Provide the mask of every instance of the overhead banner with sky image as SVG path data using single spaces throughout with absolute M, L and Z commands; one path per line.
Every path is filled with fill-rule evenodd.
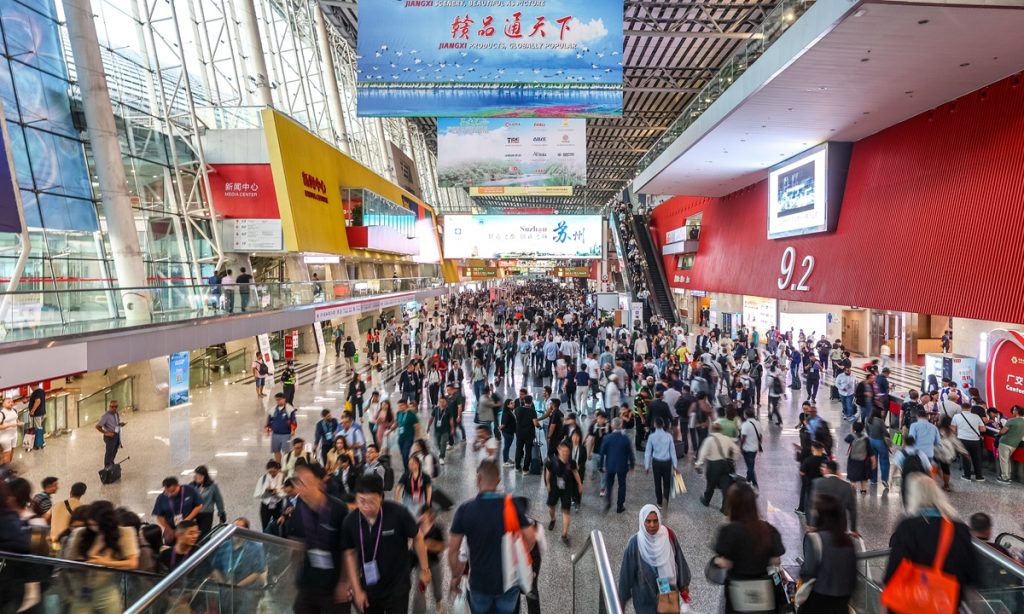
M 471 196 L 511 195 L 516 196 L 572 196 L 574 186 L 586 185 L 586 119 L 511 119 L 463 118 L 438 120 L 438 173 L 440 187 L 461 187 L 469 190 Z
M 357 107 L 359 116 L 512 117 L 601 117 L 622 115 L 622 35 L 623 5 L 621 0 L 489 0 L 483 1 L 379 0 L 359 4 Z

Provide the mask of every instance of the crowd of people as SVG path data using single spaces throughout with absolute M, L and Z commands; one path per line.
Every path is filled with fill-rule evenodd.
M 618 237 L 622 243 L 621 247 L 625 256 L 625 269 L 636 298 L 642 301 L 647 301 L 650 295 L 645 272 L 646 260 L 636 241 L 633 225 L 634 217 L 646 218 L 642 212 L 635 212 L 625 203 L 620 203 L 617 210 L 617 223 Z
M 706 477 L 698 501 L 708 507 L 719 491 L 726 522 L 718 531 L 705 578 L 721 585 L 725 612 L 779 611 L 791 601 L 777 570 L 785 551 L 779 531 L 759 515 L 757 459 L 767 444 L 765 429 L 779 431 L 791 416 L 782 403 L 792 395 L 800 404 L 795 455 L 800 479 L 797 511 L 806 527 L 798 596 L 799 613 L 843 611 L 854 589 L 859 544 L 858 499 L 870 487 L 887 489 L 897 467 L 906 514 L 895 530 L 886 581 L 902 582 L 901 562 L 931 565 L 940 542 L 949 542 L 944 568 L 964 588 L 977 583 L 971 528 L 984 526 L 984 518 L 962 523 L 943 491 L 956 458 L 983 480 L 982 462 L 970 435 L 995 423 L 1001 444 L 1014 450 L 1024 435 L 1024 409 L 1015 406 L 1008 422 L 990 415 L 980 398 L 947 382 L 923 396 L 912 392 L 897 411 L 890 407 L 889 369 L 872 362 L 859 382 L 852 374 L 852 359 L 839 342 L 800 333 L 741 328 L 729 336 L 716 327 L 690 335 L 655 318 L 641 327 L 618 326 L 587 305 L 582 290 L 545 281 L 522 283 L 445 297 L 438 309 L 407 312 L 397 321 L 383 319 L 359 342 L 335 336 L 336 353 L 350 372 L 342 409 L 324 409 L 309 439 L 297 436 L 300 425 L 286 377 L 264 422 L 272 455 L 254 489 L 253 529 L 304 543 L 294 611 L 424 612 L 429 598 L 440 612 L 453 592 L 474 612 L 542 612 L 537 577 L 548 552 L 546 534 L 557 529 L 566 547 L 573 543 L 572 520 L 585 497 L 597 497 L 606 513 L 626 511 L 626 490 L 639 466 L 652 475 L 651 503 L 639 509 L 638 528 L 621 557 L 617 594 L 638 612 L 677 611 L 690 599 L 691 574 L 684 549 L 664 515 L 674 497 L 685 496 L 681 470 L 687 462 Z M 68 500 L 58 503 L 59 480 L 49 477 L 35 498 L 27 481 L 13 477 L 0 491 L 0 551 L 31 552 L 30 527 L 50 522 L 47 552 L 73 560 L 163 574 L 191 557 L 200 538 L 228 520 L 220 490 L 205 467 L 196 467 L 191 484 L 168 476 L 154 504 L 152 525 L 106 501 L 83 503 L 84 485 L 73 485 Z M 268 574 L 267 556 L 254 544 L 213 558 L 208 569 L 226 581 L 246 581 L 253 611 Z M 460 504 L 435 483 L 452 451 L 460 448 L 476 476 L 477 496 Z M 515 471 L 544 485 L 546 515 L 526 497 L 502 492 L 503 476 Z M 819 386 L 826 383 L 853 423 L 845 438 L 818 411 Z M 395 377 L 395 395 L 388 395 L 380 355 L 382 345 L 388 362 L 403 365 Z M 121 595 L 92 591 L 89 596 L 116 611 Z M 3 603 L 22 603 L 32 591 L 4 593 Z M 13 591 L 32 582 L 9 582 L 4 568 L 0 591 Z M 264 393 L 258 356 L 253 368 L 258 394 Z M 360 374 L 354 356 L 371 356 Z M 447 527 L 438 513 L 455 510 Z M 452 582 L 441 586 L 446 563 Z

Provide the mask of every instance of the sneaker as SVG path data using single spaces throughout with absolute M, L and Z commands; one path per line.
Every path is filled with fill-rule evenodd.
M 605 497 L 606 495 L 606 491 L 605 489 L 601 489 L 599 495 L 601 497 Z
M 1007 485 L 1011 483 L 1011 479 L 1006 479 L 1000 476 L 996 478 L 997 482 L 1001 484 L 1005 484 Z
M 889 489 L 889 484 L 887 481 L 883 481 L 882 483 L 884 491 Z
M 555 527 L 556 523 L 555 520 L 550 520 L 548 524 L 548 531 L 552 531 Z
M 567 546 L 570 546 L 570 540 L 568 535 L 564 534 L 561 537 L 561 542 Z
M 445 465 L 445 459 L 442 458 L 438 460 L 441 466 Z
M 971 477 L 962 475 L 961 474 L 960 479 L 967 481 L 971 481 Z
M 514 465 L 511 461 L 507 461 L 503 463 L 503 466 L 507 468 L 508 467 L 513 467 Z
M 985 482 L 986 480 L 987 479 L 983 477 L 979 477 L 974 480 L 977 482 Z

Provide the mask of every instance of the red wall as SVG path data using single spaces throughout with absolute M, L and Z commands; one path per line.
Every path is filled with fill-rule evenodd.
M 683 225 L 687 216 L 703 210 L 702 232 L 693 270 L 677 271 L 674 257 L 665 257 L 666 274 L 674 287 L 820 303 L 848 305 L 1024 324 L 1024 85 L 1019 74 L 889 128 L 855 144 L 836 233 L 772 240 L 767 240 L 767 180 L 720 199 L 676 197 L 654 210 L 652 224 L 657 244 L 664 244 L 666 232 Z M 782 256 L 786 246 L 794 246 L 797 255 L 793 283 L 802 277 L 801 261 L 808 254 L 816 259 L 806 292 L 778 289 Z M 690 283 L 673 282 L 676 275 L 689 276 Z
M 280 219 L 270 164 L 218 164 L 209 175 L 209 179 L 212 203 L 217 214 L 226 218 Z

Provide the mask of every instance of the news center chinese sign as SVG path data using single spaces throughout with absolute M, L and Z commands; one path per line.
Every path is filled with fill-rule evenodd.
M 573 186 L 586 185 L 586 119 L 510 119 L 463 118 L 438 120 L 438 165 L 439 185 L 443 187 L 460 187 L 468 189 L 471 196 L 509 195 L 518 196 L 572 196 Z
M 601 238 L 602 223 L 599 215 L 552 215 L 548 216 L 530 215 L 448 215 L 443 218 L 444 236 L 444 257 L 448 259 L 487 259 L 510 258 L 534 259 L 543 258 L 598 258 L 602 257 Z
M 623 5 L 621 0 L 373 0 L 359 4 L 357 83 L 357 108 L 359 116 L 507 117 L 613 117 L 622 114 L 622 40 Z

